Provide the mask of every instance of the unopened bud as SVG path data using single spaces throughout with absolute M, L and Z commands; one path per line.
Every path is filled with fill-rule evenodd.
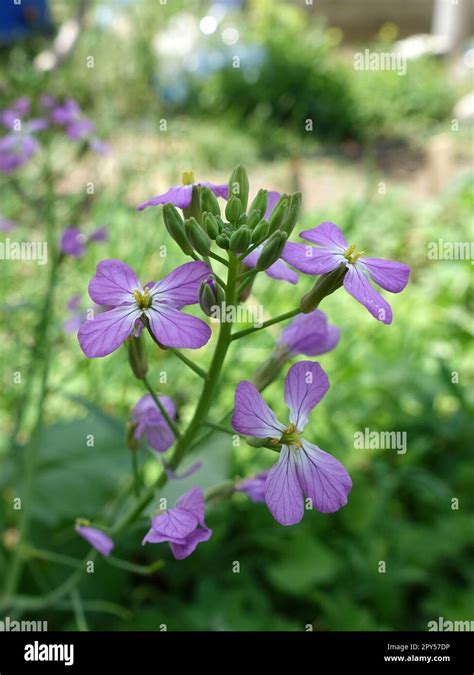
M 195 218 L 189 218 L 184 223 L 185 233 L 188 241 L 196 252 L 203 256 L 208 256 L 211 246 L 211 241 L 206 233 L 198 223 Z
M 269 267 L 279 259 L 286 243 L 287 238 L 286 234 L 277 230 L 277 231 L 272 234 L 265 244 L 259 257 L 256 267 L 257 271 L 263 271 Z
M 335 270 L 321 276 L 310 291 L 303 296 L 300 303 L 300 308 L 302 312 L 306 314 L 309 313 L 318 307 L 323 298 L 331 294 L 340 287 L 342 286 L 344 277 L 347 271 L 347 267 L 341 263 Z
M 172 238 L 186 255 L 192 254 L 193 250 L 186 237 L 183 221 L 178 211 L 173 205 L 168 203 L 163 206 L 163 218 L 166 229 Z
M 242 213 L 242 204 L 239 198 L 231 195 L 226 205 L 225 212 L 226 217 L 229 222 L 233 223 L 237 222 Z
M 249 228 L 245 226 L 242 226 L 231 235 L 229 242 L 229 249 L 234 252 L 239 253 L 246 251 L 249 246 L 251 238 L 251 232 Z
M 221 212 L 220 207 L 218 200 L 216 196 L 210 188 L 203 186 L 201 188 L 201 203 L 202 211 L 211 213 L 215 216 L 220 216 Z
M 249 187 L 249 182 L 247 174 L 243 166 L 239 164 L 233 171 L 229 180 L 229 200 L 233 196 L 237 197 L 240 201 L 241 205 L 241 209 L 240 213 L 247 210 Z
M 134 374 L 139 379 L 143 379 L 146 375 L 148 371 L 148 365 L 145 344 L 141 332 L 138 337 L 132 336 L 128 339 L 126 344 L 128 349 L 129 363 Z
M 217 220 L 216 216 L 209 212 L 205 212 L 203 218 L 203 227 L 210 239 L 215 240 L 219 233 L 219 224 Z

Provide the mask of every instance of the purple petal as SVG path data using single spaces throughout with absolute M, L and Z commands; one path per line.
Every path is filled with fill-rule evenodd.
M 207 343 L 211 336 L 211 328 L 199 318 L 187 314 L 163 304 L 150 308 L 147 312 L 152 332 L 159 342 L 167 347 L 196 349 L 201 347 Z
M 197 185 L 204 186 L 210 188 L 215 195 L 224 199 L 228 199 L 228 184 L 216 184 L 209 182 L 205 181 L 197 182 Z
M 171 469 L 167 462 L 162 458 L 163 467 L 167 477 L 170 480 L 180 480 L 189 477 L 195 473 L 201 468 L 203 464 L 199 461 L 194 463 L 189 467 L 182 472 L 178 473 Z
M 406 265 L 399 262 L 376 258 L 365 258 L 360 258 L 360 262 L 366 266 L 373 281 L 386 290 L 393 293 L 399 293 L 406 287 L 410 273 L 410 268 Z
M 183 539 L 189 534 L 198 526 L 199 522 L 197 515 L 190 511 L 177 507 L 175 507 L 153 518 L 152 519 L 152 529 L 160 535 L 169 539 Z
M 165 420 L 164 419 L 160 410 L 157 406 L 151 394 L 146 394 L 142 396 L 134 407 L 132 413 L 132 419 L 136 422 L 145 421 L 150 421 L 153 423 L 159 423 Z M 176 415 L 176 407 L 173 401 L 170 397 L 163 395 L 159 395 L 158 398 L 168 414 L 171 418 L 175 419 Z
M 95 528 L 86 526 L 77 526 L 75 529 L 78 534 L 82 537 L 101 554 L 105 556 L 109 556 L 114 546 L 114 542 L 110 537 L 101 531 Z
M 254 268 L 255 267 L 259 259 L 261 253 L 263 249 L 263 243 L 262 243 L 246 256 L 243 262 L 246 266 Z
M 170 188 L 166 193 L 158 195 L 150 200 L 138 206 L 138 210 L 143 210 L 149 206 L 154 206 L 162 204 L 170 203 L 177 207 L 182 209 L 190 206 L 192 198 L 192 185 L 178 185 Z
M 108 231 L 107 227 L 103 226 L 101 226 L 95 230 L 91 233 L 88 239 L 91 242 L 100 242 L 107 241 L 108 239 Z
M 78 314 L 63 322 L 62 327 L 63 331 L 67 333 L 77 333 L 82 324 L 84 320 L 84 316 Z
M 158 424 L 147 424 L 144 430 L 147 440 L 150 446 L 155 450 L 159 452 L 165 452 L 172 446 L 175 441 L 175 436 L 173 432 L 165 422 Z
M 335 253 L 322 248 L 317 248 L 306 245 L 289 242 L 285 246 L 281 258 L 286 262 L 304 273 L 312 275 L 318 275 L 327 273 L 337 268 L 341 262 L 345 260 L 341 253 Z
M 193 553 L 199 543 L 209 540 L 212 535 L 212 530 L 205 526 L 197 529 L 186 537 L 186 543 L 181 544 L 170 542 L 170 546 L 175 559 L 181 560 L 187 557 Z
M 4 232 L 8 232 L 13 230 L 17 228 L 18 224 L 14 221 L 7 218 L 1 217 L 0 218 L 0 231 Z
M 179 538 L 179 537 L 176 538 L 163 535 L 151 528 L 144 537 L 142 541 L 142 545 L 149 543 L 155 544 L 167 542 L 172 542 L 180 544 L 186 543 L 186 537 Z
M 231 423 L 235 430 L 242 434 L 264 438 L 270 437 L 280 438 L 281 432 L 285 430 L 285 426 L 279 422 L 273 412 L 266 403 L 254 384 L 248 381 L 241 381 L 237 386 L 235 394 L 235 407 Z
M 352 481 L 345 467 L 335 458 L 309 442 L 303 441 L 303 448 L 297 451 L 297 475 L 305 497 L 311 499 L 313 506 L 319 511 L 323 513 L 335 512 L 347 503 L 347 497 L 352 487 Z
M 348 270 L 344 278 L 343 283 L 345 290 L 369 310 L 373 317 L 386 324 L 392 323 L 392 311 L 390 306 L 386 300 L 372 287 L 364 272 L 364 268 L 356 263 L 348 266 Z
M 133 331 L 135 322 L 141 316 L 141 311 L 133 305 L 126 305 L 125 306 L 117 307 L 98 315 L 93 319 L 84 321 L 78 333 L 78 339 L 82 350 L 88 358 L 94 358 L 103 357 L 111 353 L 120 347 Z
M 293 320 L 282 332 L 278 341 L 278 344 L 285 346 L 289 353 L 294 355 L 299 354 L 304 354 L 308 356 L 315 356 L 328 352 L 336 346 L 339 340 L 340 332 L 338 328 L 328 324 L 326 315 L 321 310 L 317 309 L 307 314 L 299 314 Z
M 265 485 L 269 472 L 270 471 L 262 471 L 254 477 L 245 479 L 237 484 L 235 489 L 237 491 L 245 493 L 251 501 L 258 503 L 259 502 L 265 502 Z
M 187 305 L 198 303 L 198 293 L 201 282 L 208 277 L 211 273 L 209 266 L 205 263 L 200 261 L 186 263 L 178 267 L 151 287 L 150 294 L 160 302 L 165 302 L 176 309 L 180 309 Z
M 314 228 L 304 231 L 299 234 L 300 237 L 325 248 L 330 249 L 334 252 L 344 253 L 348 246 L 347 242 L 340 228 L 332 222 L 327 221 Z
M 287 267 L 282 260 L 278 260 L 265 270 L 266 274 L 272 278 L 279 280 L 284 280 L 294 284 L 297 284 L 299 278 L 297 273 Z M 263 244 L 260 244 L 256 249 L 247 255 L 243 261 L 243 263 L 249 267 L 255 267 L 263 249 Z
M 60 248 L 63 254 L 78 258 L 83 256 L 85 252 L 85 237 L 77 227 L 68 227 L 62 232 L 60 243 Z
M 107 144 L 99 139 L 95 137 L 90 137 L 88 143 L 89 141 L 89 148 L 94 152 L 98 154 L 103 156 L 107 155 L 111 153 L 111 147 Z
M 281 450 L 279 460 L 271 469 L 266 480 L 265 491 L 265 500 L 268 507 L 274 518 L 281 524 L 287 526 L 300 522 L 304 514 L 304 496 L 298 478 L 297 471 L 296 454 L 299 450 L 283 446 Z
M 80 306 L 81 300 L 81 295 L 79 294 L 75 294 L 71 296 L 70 297 L 67 303 L 67 309 L 71 311 L 72 312 L 78 310 Z
M 132 294 L 135 289 L 143 293 L 142 287 L 134 271 L 125 263 L 119 260 L 113 259 L 108 259 L 99 262 L 96 268 L 96 273 L 89 284 L 89 294 L 92 300 L 98 304 L 115 307 L 124 303 L 133 303 L 134 299 Z
M 308 415 L 324 396 L 329 387 L 329 382 L 326 374 L 318 363 L 310 361 L 301 361 L 291 366 L 285 380 L 285 401 L 290 411 L 290 422 L 295 425 L 297 430 L 301 431 L 308 422 Z
M 274 191 L 268 191 L 267 196 L 267 207 L 264 215 L 264 219 L 268 219 L 281 196 L 281 193 Z
M 205 508 L 204 495 L 202 489 L 199 487 L 194 487 L 179 498 L 176 503 L 176 506 L 193 513 L 198 519 L 201 526 L 204 522 Z
M 278 280 L 282 280 L 287 281 L 293 284 L 297 284 L 299 279 L 298 274 L 294 271 L 289 269 L 282 260 L 278 260 L 265 270 L 265 273 L 272 278 Z

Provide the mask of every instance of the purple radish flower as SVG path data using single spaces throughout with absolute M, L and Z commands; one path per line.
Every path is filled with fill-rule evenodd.
M 134 434 L 135 439 L 139 441 L 144 434 L 150 446 L 159 452 L 164 452 L 169 449 L 175 440 L 175 435 L 169 427 L 163 415 L 150 394 L 145 394 L 137 403 L 133 409 L 132 414 L 132 421 L 136 426 Z M 167 396 L 161 395 L 157 397 L 171 419 L 176 420 L 176 407 L 172 399 Z
M 252 477 L 240 481 L 235 487 L 236 491 L 245 493 L 252 502 L 265 502 L 265 486 L 269 471 L 263 471 Z
M 257 389 L 251 382 L 243 381 L 236 387 L 235 406 L 232 422 L 233 428 L 241 434 L 270 439 L 270 444 L 281 447 L 279 459 L 269 472 L 265 484 L 265 501 L 274 518 L 283 525 L 294 525 L 302 520 L 308 499 L 311 506 L 324 513 L 335 512 L 347 503 L 347 496 L 352 486 L 351 478 L 342 464 L 329 454 L 303 438 L 301 434 L 308 421 L 308 415 L 323 397 L 329 387 L 328 378 L 319 364 L 309 361 L 303 361 L 293 365 L 289 370 L 285 382 L 285 401 L 290 411 L 289 425 L 284 425 L 278 420 Z
M 79 343 L 85 355 L 91 358 L 103 357 L 118 349 L 133 332 L 141 317 L 146 317 L 155 338 L 166 347 L 197 349 L 207 343 L 211 335 L 211 331 L 208 325 L 198 318 L 180 311 L 184 306 L 198 303 L 198 292 L 201 281 L 208 277 L 210 270 L 206 264 L 200 261 L 185 263 L 151 286 L 143 287 L 132 269 L 120 260 L 109 259 L 102 261 L 97 265 L 96 272 L 89 285 L 89 295 L 94 302 L 112 308 L 83 323 L 78 334 Z
M 88 526 L 82 526 L 78 525 L 75 529 L 77 533 L 100 553 L 105 556 L 109 556 L 114 546 L 113 540 L 107 535 L 100 530 L 96 528 Z
M 68 255 L 72 257 L 79 258 L 85 254 L 87 245 L 92 242 L 102 242 L 107 240 L 108 236 L 107 228 L 103 227 L 98 228 L 89 235 L 84 234 L 79 228 L 71 226 L 63 231 L 60 241 L 60 249 L 63 254 Z
M 355 245 L 349 246 L 338 226 L 330 222 L 324 222 L 317 227 L 300 233 L 301 237 L 317 245 L 317 248 L 308 245 L 293 243 L 286 244 L 282 257 L 285 261 L 306 274 L 315 275 L 327 274 L 343 264 L 348 268 L 343 280 L 345 290 L 364 306 L 378 320 L 389 325 L 392 321 L 392 311 L 389 303 L 370 285 L 369 278 L 384 289 L 393 293 L 400 293 L 407 284 L 411 268 L 402 263 L 378 258 L 365 257 L 363 252 L 355 252 Z
M 228 184 L 217 184 L 205 181 L 195 182 L 193 172 L 185 172 L 183 175 L 183 184 L 171 187 L 167 192 L 160 194 L 137 207 L 139 210 L 143 210 L 147 207 L 170 203 L 179 208 L 183 209 L 191 206 L 193 186 L 202 186 L 210 188 L 217 197 L 228 199 Z
M 204 520 L 205 514 L 204 496 L 201 488 L 195 487 L 180 497 L 174 508 L 168 510 L 152 519 L 152 526 L 143 540 L 143 544 L 169 542 L 173 554 L 176 559 L 181 560 L 189 556 L 196 548 L 199 543 L 209 540 L 212 535 L 212 530 L 207 527 Z
M 308 356 L 315 356 L 323 354 L 330 351 L 335 348 L 338 343 L 340 336 L 340 330 L 335 326 L 328 324 L 326 315 L 321 310 L 317 309 L 309 313 L 297 315 L 289 325 L 283 329 L 277 343 L 290 356 L 301 354 Z

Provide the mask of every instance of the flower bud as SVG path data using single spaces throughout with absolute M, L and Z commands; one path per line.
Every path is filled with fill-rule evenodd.
M 215 240 L 219 233 L 219 225 L 216 216 L 209 212 L 205 212 L 203 218 L 203 227 L 210 239 Z
M 229 180 L 229 198 L 236 197 L 240 200 L 241 205 L 241 209 L 240 213 L 247 210 L 249 187 L 249 182 L 247 174 L 243 166 L 239 164 L 233 171 Z
M 245 226 L 242 226 L 231 235 L 229 242 L 229 249 L 234 252 L 239 253 L 246 251 L 250 244 L 251 236 L 251 232 L 249 228 Z
M 262 271 L 266 269 L 279 259 L 286 243 L 287 238 L 286 234 L 277 230 L 277 231 L 272 234 L 265 244 L 263 248 L 256 266 L 257 271 Z
M 244 438 L 249 446 L 257 448 L 264 447 L 278 451 L 281 449 L 281 444 L 275 443 L 273 438 L 267 437 L 269 438 L 249 437 Z
M 249 215 L 247 219 L 247 226 L 252 230 L 256 227 L 261 220 L 262 216 L 260 210 L 252 210 Z
M 210 276 L 205 280 L 201 282 L 198 295 L 199 299 L 199 304 L 203 312 L 208 316 L 215 316 L 215 307 L 221 307 L 224 300 L 224 294 L 222 290 L 215 281 L 214 277 Z
M 229 249 L 229 237 L 226 233 L 222 233 L 217 236 L 216 240 L 216 244 L 221 248 L 227 250 Z
M 267 208 L 268 200 L 268 191 L 265 189 L 260 189 L 251 204 L 249 211 L 251 214 L 255 210 L 260 212 L 262 217 L 265 213 Z
M 186 238 L 183 221 L 178 211 L 172 204 L 168 203 L 163 206 L 163 216 L 165 227 L 170 235 L 186 255 L 192 254 L 193 250 Z
M 196 252 L 204 256 L 208 256 L 211 246 L 211 241 L 206 233 L 198 223 L 195 218 L 189 218 L 184 223 L 185 233 L 188 241 Z
M 143 379 L 146 375 L 148 371 L 148 366 L 146 350 L 143 338 L 140 332 L 139 337 L 131 336 L 127 341 L 129 363 L 134 374 L 139 379 Z
M 296 224 L 301 210 L 302 195 L 299 191 L 289 196 L 288 201 L 288 207 L 285 213 L 283 221 L 279 229 L 284 232 L 289 236 L 290 236 Z
M 225 213 L 226 217 L 229 222 L 233 223 L 237 222 L 239 218 L 242 213 L 242 204 L 239 198 L 235 196 L 231 196 L 226 204 Z
M 252 244 L 259 244 L 263 242 L 268 237 L 270 230 L 270 226 L 269 222 L 265 220 L 261 220 L 252 232 L 251 241 Z
M 300 308 L 303 313 L 308 313 L 314 310 L 319 305 L 323 298 L 331 294 L 340 287 L 342 286 L 344 277 L 347 271 L 347 267 L 342 263 L 334 270 L 321 276 L 310 291 L 303 296 L 300 303 Z
M 211 189 L 207 187 L 203 186 L 201 189 L 201 206 L 203 212 L 208 212 L 215 216 L 220 216 L 221 212 L 219 203 L 217 198 Z
M 274 208 L 269 218 L 270 228 L 270 232 L 273 233 L 277 231 L 283 223 L 286 213 L 288 206 L 288 199 L 287 195 L 282 195 L 277 203 Z

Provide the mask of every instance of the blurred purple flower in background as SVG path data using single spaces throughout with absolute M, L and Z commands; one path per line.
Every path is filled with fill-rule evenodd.
M 60 249 L 63 254 L 78 258 L 82 257 L 85 254 L 87 245 L 92 242 L 103 242 L 108 240 L 108 231 L 106 227 L 102 226 L 93 231 L 90 235 L 86 235 L 77 227 L 70 226 L 63 231 L 60 241 Z
M 87 142 L 90 148 L 99 154 L 107 154 L 109 150 L 108 146 L 98 139 L 95 135 L 96 128 L 94 123 L 87 117 L 83 113 L 77 101 L 71 98 L 67 98 L 64 102 L 59 104 L 54 102 L 50 97 L 42 100 L 45 107 L 50 109 L 51 119 L 55 124 L 64 128 L 69 138 L 74 141 L 79 142 Z
M 254 476 L 243 480 L 236 485 L 235 490 L 246 494 L 252 502 L 265 502 L 265 485 L 269 470 L 260 472 Z
M 75 527 L 76 532 L 100 553 L 105 556 L 109 556 L 114 547 L 114 543 L 111 538 L 100 530 L 96 528 L 88 526 L 81 526 L 79 525 Z
M 169 542 L 174 557 L 179 560 L 186 558 L 194 551 L 199 543 L 209 540 L 212 535 L 212 530 L 207 527 L 204 520 L 205 514 L 204 496 L 201 488 L 195 487 L 180 497 L 174 508 L 168 510 L 152 519 L 152 527 L 144 538 L 142 543 L 156 543 Z
M 159 452 L 164 452 L 169 449 L 174 442 L 175 436 L 169 427 L 163 415 L 150 394 L 145 394 L 137 403 L 133 409 L 131 417 L 133 422 L 136 426 L 134 436 L 138 442 L 144 434 L 150 446 Z M 176 407 L 172 399 L 167 396 L 161 395 L 157 397 L 171 419 L 176 420 Z
M 334 512 L 347 503 L 347 496 L 352 486 L 351 478 L 342 464 L 328 453 L 301 437 L 301 433 L 308 422 L 308 415 L 324 396 L 329 386 L 328 378 L 318 363 L 303 361 L 293 365 L 289 370 L 285 382 L 285 401 L 290 411 L 290 424 L 286 426 L 280 422 L 264 400 L 255 385 L 248 381 L 241 381 L 236 388 L 234 413 L 232 419 L 233 429 L 244 435 L 270 439 L 271 445 L 281 446 L 279 459 L 269 472 L 265 484 L 265 501 L 274 518 L 283 525 L 294 525 L 302 520 L 305 509 L 305 501 L 309 498 L 313 507 L 324 513 Z
M 299 354 L 303 354 L 307 356 L 316 356 L 327 352 L 335 348 L 338 343 L 340 336 L 339 328 L 328 323 L 326 315 L 321 310 L 317 309 L 309 313 L 297 315 L 289 325 L 283 329 L 277 342 L 277 344 L 283 348 L 287 354 L 293 356 Z
M 1 215 L 0 216 L 0 231 L 7 232 L 8 232 L 12 231 L 18 227 L 18 224 L 10 219 L 6 218 Z
M 11 120 L 4 125 L 10 124 L 7 128 L 11 131 L 0 139 L 0 171 L 7 174 L 11 173 L 25 164 L 35 154 L 39 147 L 39 143 L 34 133 L 47 128 L 47 121 L 39 118 L 25 122 L 19 119 Z

